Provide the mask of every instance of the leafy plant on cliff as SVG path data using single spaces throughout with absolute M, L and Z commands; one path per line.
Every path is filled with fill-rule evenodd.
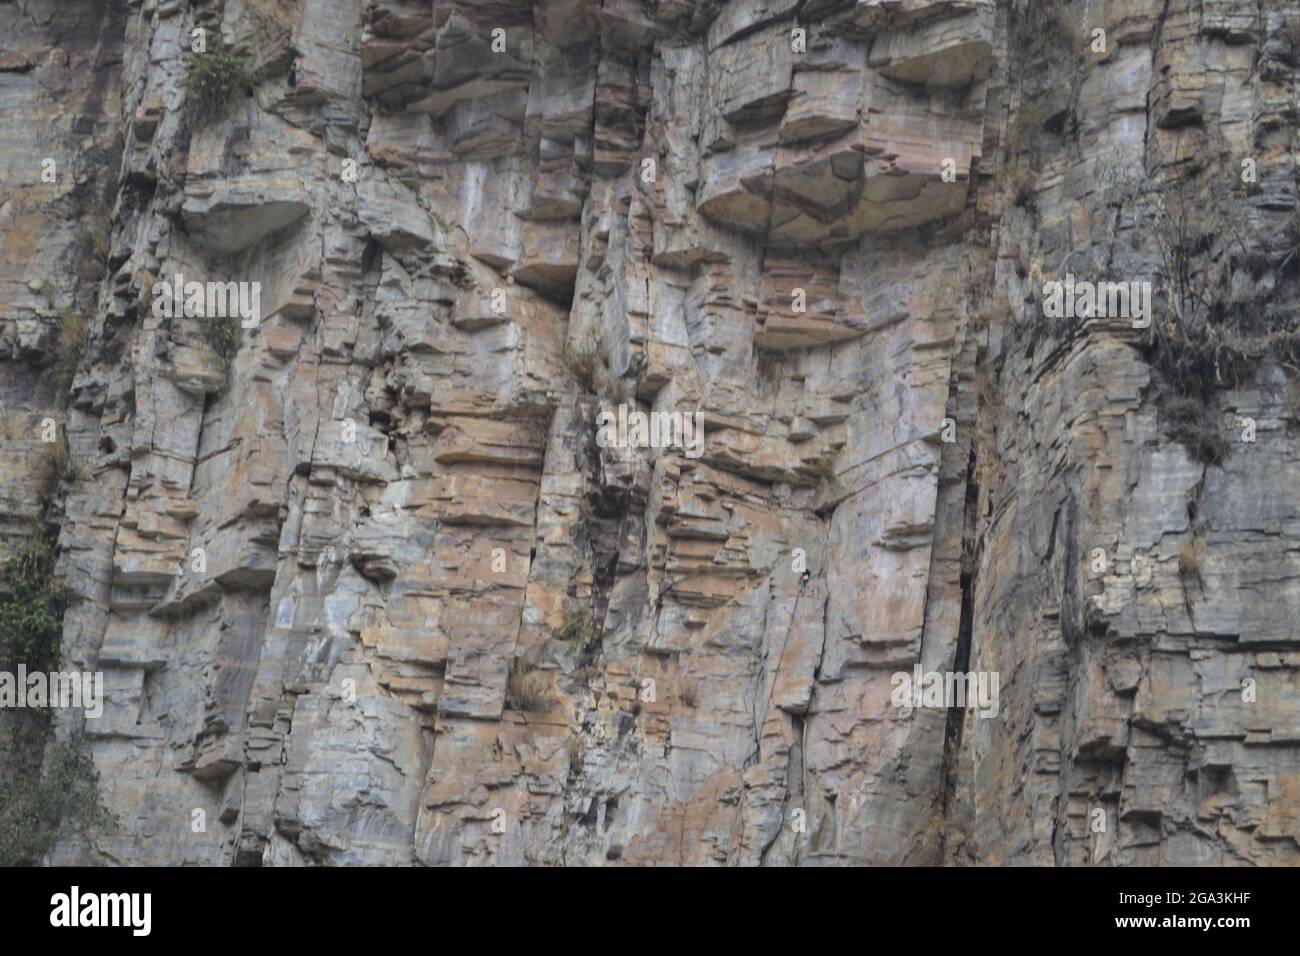
M 0 866 L 31 865 L 38 863 L 60 836 L 72 832 L 83 835 L 112 825 L 114 818 L 102 803 L 97 787 L 98 775 L 83 739 L 76 735 L 45 748 L 50 729 L 50 711 L 26 708 L 0 711 Z M 53 529 L 43 528 L 13 545 L 12 555 L 0 565 L 0 669 L 15 676 L 20 663 L 30 672 L 48 672 L 58 667 L 66 598 L 54 572 L 56 545 Z
M 21 662 L 30 670 L 47 670 L 57 665 L 62 629 L 62 619 L 66 604 L 62 590 L 53 575 L 56 554 L 53 530 L 41 530 L 18 542 L 12 554 L 0 567 L 0 670 L 13 673 Z
M 1137 334 L 1136 346 L 1157 374 L 1154 378 L 1162 424 L 1169 437 L 1185 446 L 1196 460 L 1209 465 L 1224 460 L 1231 446 L 1220 407 L 1220 392 L 1247 384 L 1266 359 L 1300 372 L 1300 321 L 1290 305 L 1300 293 L 1300 217 L 1293 213 L 1278 229 L 1276 214 L 1253 203 L 1247 190 L 1231 176 L 1218 180 L 1190 168 L 1169 179 L 1133 175 L 1121 167 L 1095 167 L 1092 178 L 1108 195 L 1118 235 L 1122 229 L 1132 236 L 1133 252 L 1119 253 L 1113 234 L 1110 248 L 1096 248 L 1091 272 L 1100 275 L 1105 263 L 1148 261 L 1140 266 L 1152 283 L 1151 323 Z M 1035 335 L 1059 335 L 1063 327 L 1038 324 Z M 1077 260 L 1056 274 L 1082 271 Z
M 1137 217 L 1140 229 L 1159 257 L 1156 279 L 1160 300 L 1143 351 L 1173 392 L 1165 406 L 1172 435 L 1188 447 L 1201 462 L 1221 461 L 1229 448 L 1215 409 L 1217 390 L 1241 386 L 1250 380 L 1261 361 L 1270 356 L 1293 367 L 1300 362 L 1300 327 L 1293 310 L 1278 307 L 1287 297 L 1276 294 L 1286 286 L 1295 294 L 1300 233 L 1293 221 L 1271 247 L 1252 246 L 1242 230 L 1252 211 L 1245 197 L 1230 185 L 1210 183 L 1202 189 L 1187 179 L 1157 186 Z
M 565 645 L 565 655 L 569 658 L 588 659 L 590 654 L 600 643 L 602 630 L 594 611 L 589 605 L 579 602 L 567 612 L 560 626 L 553 631 L 551 637 Z
M 61 837 L 71 833 L 84 837 L 116 826 L 116 816 L 104 806 L 98 788 L 98 773 L 83 737 L 77 735 L 54 743 L 45 756 L 44 770 L 3 775 L 0 779 L 0 866 L 36 865 Z M 12 735 L 8 746 L 32 746 L 36 735 L 29 730 Z
M 575 644 L 580 647 L 600 637 L 600 629 L 595 620 L 592 610 L 584 606 L 580 606 L 567 613 L 562 625 L 552 634 L 556 639 L 567 644 Z
M 200 126 L 221 116 L 240 92 L 253 86 L 247 56 L 239 53 L 219 38 L 214 38 L 207 52 L 187 54 L 184 87 L 191 117 Z
M 219 359 L 223 371 L 228 372 L 239 349 L 242 339 L 240 320 L 237 316 L 211 316 L 200 319 L 203 338 L 215 356 Z

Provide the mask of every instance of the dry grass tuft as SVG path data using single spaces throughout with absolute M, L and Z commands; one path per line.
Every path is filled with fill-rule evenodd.
M 1207 551 L 1205 540 L 1199 532 L 1195 532 L 1191 538 L 1180 547 L 1178 564 L 1180 576 L 1187 578 L 1194 577 L 1200 580 L 1201 570 Z
M 680 700 L 684 706 L 694 709 L 698 704 L 700 689 L 699 682 L 693 678 L 684 678 L 679 681 L 678 694 Z
M 80 309 L 69 306 L 58 313 L 58 330 L 51 373 L 60 404 L 65 407 L 70 400 L 73 381 L 84 356 L 88 335 L 88 325 L 85 315 Z
M 562 361 L 567 374 L 588 392 L 595 394 L 602 372 L 606 369 L 604 336 L 597 330 L 592 329 L 565 350 Z
M 526 712 L 542 712 L 547 710 L 555 703 L 550 682 L 546 673 L 522 658 L 515 658 L 512 664 L 508 680 L 506 697 L 508 705 L 516 710 Z

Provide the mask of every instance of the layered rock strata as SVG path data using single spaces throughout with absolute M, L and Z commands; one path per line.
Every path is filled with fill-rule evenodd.
M 103 716 L 59 715 L 59 734 L 85 733 L 118 827 L 91 840 L 61 840 L 50 861 L 212 865 L 407 864 L 1300 864 L 1300 647 L 1300 499 L 1294 367 L 1266 359 L 1246 383 L 1218 389 L 1212 415 L 1233 451 L 1209 465 L 1169 434 L 1162 374 L 1128 321 L 1098 318 L 1043 329 L 1041 277 L 1149 278 L 1160 265 L 1143 216 L 1100 171 L 1208 189 L 1209 175 L 1254 160 L 1259 183 L 1240 204 L 1239 225 L 1266 245 L 1294 214 L 1299 4 L 1204 0 L 1008 4 L 991 0 L 121 0 L 0 3 L 0 243 L 0 412 L 8 435 L 2 508 L 17 535 L 40 510 L 41 421 L 56 418 L 71 452 L 55 495 L 66 586 L 64 660 L 105 675 Z M 224 368 L 196 316 L 156 314 L 154 284 L 175 277 L 260 285 L 260 315 Z M 183 81 L 196 27 L 246 56 L 250 84 L 211 122 L 196 119 Z M 597 442 L 601 414 L 619 407 L 703 416 L 702 454 Z M 997 672 L 998 713 L 895 705 L 895 673 Z M 90 316 L 88 346 L 66 396 L 51 383 L 60 312 L 73 307 Z M 1243 269 L 1233 287 L 1243 300 L 1293 293 Z M 1242 417 L 1258 423 L 1256 442 L 1235 441 Z

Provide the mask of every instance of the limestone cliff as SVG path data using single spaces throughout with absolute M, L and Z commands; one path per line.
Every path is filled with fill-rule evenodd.
M 1300 539 L 1297 153 L 1300 0 L 10 0 L 0 5 L 0 410 L 6 449 L 0 507 L 11 540 L 47 519 L 58 525 L 65 664 L 104 674 L 103 715 L 58 712 L 54 733 L 85 736 L 115 829 L 57 842 L 48 861 L 231 865 L 382 864 L 1300 864 Z M 259 320 L 223 345 L 210 319 L 154 306 L 178 274 L 187 281 L 258 284 Z M 1043 284 L 1067 278 L 1156 285 L 1152 317 L 1047 318 Z M 698 452 L 599 441 L 602 415 L 628 411 L 699 414 L 706 432 Z M 897 673 L 996 674 L 997 712 L 896 702 Z M 234 63 L 234 95 L 202 111 L 191 76 L 204 55 Z M 42 422 L 50 417 L 69 451 L 50 486 Z

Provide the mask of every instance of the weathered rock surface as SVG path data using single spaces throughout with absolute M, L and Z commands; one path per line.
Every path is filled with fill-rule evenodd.
M 105 801 L 122 824 L 90 845 L 65 839 L 51 860 L 165 864 L 1300 864 L 1300 500 L 1295 369 L 1273 361 L 1218 398 L 1224 434 L 1249 415 L 1260 433 L 1216 465 L 1201 464 L 1163 429 L 1160 380 L 1125 321 L 1094 319 L 1034 340 L 1023 327 L 1043 322 L 1031 265 L 1051 277 L 1099 262 L 1117 279 L 1150 275 L 1156 251 L 1105 190 L 1098 163 L 1153 177 L 1259 165 L 1245 228 L 1271 236 L 1293 215 L 1298 3 L 1194 0 L 1061 4 L 1079 32 L 1027 42 L 1025 4 L 983 0 L 506 0 L 35 0 L 0 6 L 0 324 L 5 522 L 14 533 L 39 509 L 43 417 L 66 429 L 72 463 L 60 484 L 62 569 L 75 600 L 65 619 L 64 659 L 105 673 L 105 715 L 85 722 Z M 260 282 L 261 317 L 223 371 L 196 317 L 154 315 L 151 284 L 179 273 L 199 281 Z M 183 59 L 197 25 L 247 54 L 255 85 L 213 123 L 187 118 Z M 891 675 L 915 666 L 1000 674 L 999 714 L 893 705 Z M 601 447 L 597 416 L 620 405 L 704 416 L 703 451 Z M 93 319 L 66 413 L 48 377 L 59 310 L 82 303 Z M 1206 550 L 1195 576 L 1180 568 L 1180 550 L 1196 535 Z M 56 159 L 57 182 L 41 183 L 42 157 Z

